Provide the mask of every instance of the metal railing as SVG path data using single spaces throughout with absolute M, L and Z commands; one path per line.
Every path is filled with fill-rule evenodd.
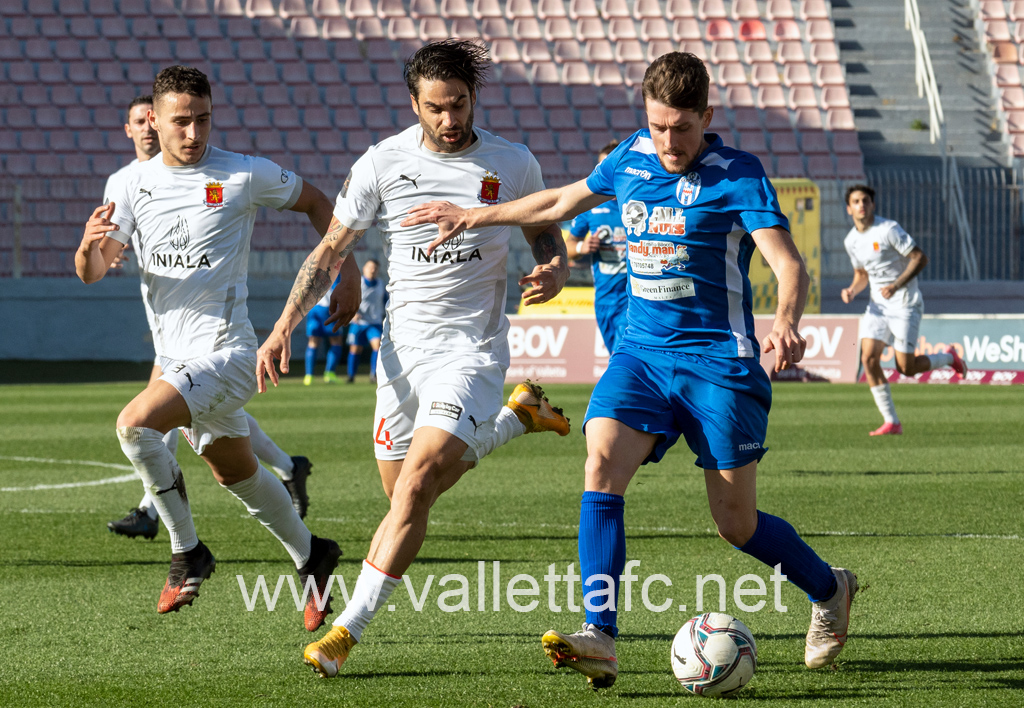
M 960 240 L 961 266 L 962 274 L 966 280 L 977 280 L 979 275 L 973 235 L 968 218 L 956 157 L 949 152 L 944 114 L 926 37 L 921 27 L 920 12 L 917 0 L 905 0 L 905 27 L 911 34 L 915 50 L 915 76 L 919 97 L 926 97 L 929 110 L 929 130 L 931 142 L 940 141 L 942 153 L 942 184 L 945 197 L 946 217 L 956 227 Z

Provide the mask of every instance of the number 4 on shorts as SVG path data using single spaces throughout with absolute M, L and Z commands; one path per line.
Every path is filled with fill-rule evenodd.
M 392 443 L 389 432 L 383 429 L 386 421 L 386 419 L 381 417 L 375 436 L 375 441 L 377 444 L 385 446 L 387 450 L 392 450 Z M 380 437 L 383 431 L 383 439 Z

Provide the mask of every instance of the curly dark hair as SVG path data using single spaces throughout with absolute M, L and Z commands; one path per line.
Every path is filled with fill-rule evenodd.
M 165 68 L 158 73 L 153 84 L 152 99 L 154 103 L 165 94 L 172 93 L 186 94 L 197 97 L 212 97 L 211 87 L 207 76 L 201 71 L 193 67 L 174 65 Z
M 484 87 L 491 64 L 489 53 L 486 47 L 473 41 L 452 39 L 447 39 L 427 44 L 420 49 L 405 63 L 404 76 L 408 88 L 412 96 L 418 100 L 419 80 L 461 80 L 468 86 L 472 94 L 476 95 Z
M 129 114 L 133 108 L 139 105 L 151 105 L 153 102 L 153 97 L 150 95 L 141 95 L 134 98 L 129 104 L 127 109 Z
M 692 53 L 678 52 L 671 52 L 657 58 L 646 70 L 642 84 L 642 95 L 645 102 L 652 100 L 674 109 L 694 111 L 702 115 L 707 110 L 710 78 L 704 62 Z

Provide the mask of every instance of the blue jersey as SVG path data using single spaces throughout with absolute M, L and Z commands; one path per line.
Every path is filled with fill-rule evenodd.
M 617 203 L 614 199 L 572 219 L 569 230 L 571 235 L 578 239 L 583 239 L 588 233 L 593 234 L 600 239 L 600 250 L 591 254 L 592 266 L 595 289 L 595 300 L 600 302 L 614 293 L 623 292 L 627 275 L 626 256 L 627 236 Z
M 777 196 L 756 156 L 725 146 L 717 134 L 705 134 L 709 145 L 684 175 L 668 173 L 661 165 L 648 130 L 641 130 L 620 144 L 592 173 L 586 184 L 593 193 L 616 197 L 627 234 L 629 293 L 628 322 L 623 341 L 651 349 L 726 358 L 759 356 L 752 311 L 752 297 L 748 274 L 750 259 L 755 247 L 749 232 L 762 228 L 780 226 L 788 230 L 788 219 L 781 213 Z

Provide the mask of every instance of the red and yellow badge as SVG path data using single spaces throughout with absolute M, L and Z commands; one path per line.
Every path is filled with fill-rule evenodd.
M 878 251 L 880 250 L 880 246 L 878 242 L 873 242 L 873 250 L 877 252 Z
M 482 179 L 481 190 L 479 197 L 479 201 L 486 204 L 497 204 L 499 201 L 499 189 L 501 181 L 496 172 L 487 171 Z
M 220 207 L 224 205 L 223 184 L 216 181 L 212 181 L 205 184 L 205 200 L 204 204 L 209 207 Z

